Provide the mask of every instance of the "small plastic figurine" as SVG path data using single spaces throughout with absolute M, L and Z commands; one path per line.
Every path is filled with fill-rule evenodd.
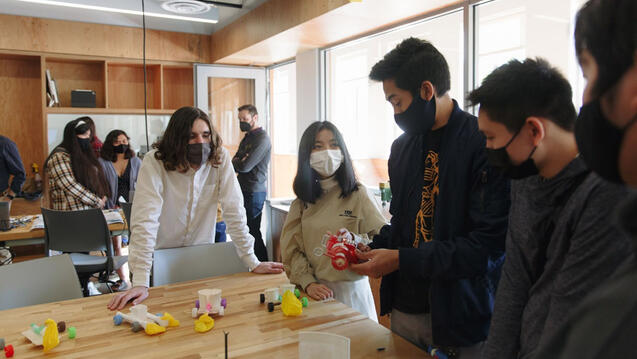
M 303 306 L 301 302 L 292 292 L 286 291 L 283 296 L 281 306 L 282 311 L 285 316 L 297 316 L 302 314 L 302 308 Z
M 149 313 L 146 305 L 139 304 L 130 308 L 130 314 L 125 314 L 118 311 L 113 318 L 114 324 L 120 326 L 124 320 L 132 324 L 131 328 L 133 332 L 144 330 L 146 334 L 151 335 L 162 333 L 166 331 L 166 327 L 170 327 L 179 326 L 180 322 L 176 320 L 169 314 L 164 312 L 164 316 L 156 315 Z
M 210 331 L 214 326 L 214 319 L 210 318 L 210 316 L 206 313 L 205 313 L 199 317 L 200 318 L 195 320 L 195 331 L 202 333 Z
M 204 289 L 198 291 L 199 299 L 195 303 L 195 308 L 192 309 L 192 317 L 196 318 L 203 314 L 209 314 L 223 316 L 227 305 L 227 302 L 225 298 L 221 298 L 221 289 Z
M 325 255 L 331 258 L 332 267 L 338 270 L 343 270 L 347 268 L 350 263 L 358 263 L 358 259 L 356 255 L 356 242 L 347 230 L 340 230 L 336 235 L 326 235 L 327 238 L 324 238 L 326 249 Z
M 279 288 L 275 287 L 266 289 L 263 293 L 260 294 L 260 303 L 267 303 L 267 307 L 269 312 L 273 312 L 275 307 L 281 304 L 283 297 L 279 294 L 282 293 L 285 295 L 289 291 L 298 301 L 299 299 L 303 307 L 307 307 L 308 303 L 307 297 L 300 298 L 300 292 L 294 284 L 282 284 Z
M 59 345 L 59 335 L 58 328 L 56 322 L 51 319 L 47 319 L 45 322 L 46 329 L 43 335 L 43 347 L 45 353 L 52 349 Z
M 31 324 L 29 329 L 23 332 L 22 335 L 24 336 L 36 346 L 43 346 L 44 351 L 47 352 L 59 345 L 60 341 L 59 334 L 62 333 L 66 330 L 66 324 L 62 321 L 58 323 L 51 319 L 47 319 L 44 325 L 40 326 L 35 324 Z M 70 340 L 74 338 L 69 335 Z
M 6 345 L 4 348 L 6 358 L 10 358 L 13 357 L 14 353 L 14 349 L 12 345 Z

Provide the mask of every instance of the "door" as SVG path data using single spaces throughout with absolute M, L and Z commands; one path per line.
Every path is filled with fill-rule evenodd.
M 231 155 L 235 154 L 242 136 L 237 115 L 237 108 L 245 104 L 252 104 L 256 107 L 259 114 L 259 125 L 269 133 L 268 118 L 268 112 L 266 106 L 266 70 L 262 68 L 238 66 L 210 65 L 196 64 L 194 68 L 195 86 L 195 105 L 209 115 L 212 124 L 219 133 L 223 141 L 223 145 L 227 148 Z

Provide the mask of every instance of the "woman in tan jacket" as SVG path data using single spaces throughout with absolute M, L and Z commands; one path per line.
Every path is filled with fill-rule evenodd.
M 297 198 L 292 204 L 282 231 L 281 240 L 282 261 L 291 282 L 302 287 L 309 296 L 317 300 L 322 300 L 332 297 L 377 321 L 373 298 L 368 279 L 349 270 L 338 271 L 332 267 L 331 259 L 324 255 L 326 250 L 323 241 L 324 234 L 344 228 L 358 241 L 367 242 L 375 235 L 386 222 L 374 200 L 356 179 L 349 154 L 342 137 L 337 128 L 331 122 L 315 122 L 306 129 L 300 141 L 297 172 L 293 185 Z

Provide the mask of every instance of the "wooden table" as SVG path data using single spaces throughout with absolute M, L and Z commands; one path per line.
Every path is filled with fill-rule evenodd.
M 298 331 L 322 331 L 346 336 L 351 339 L 351 358 L 416 358 L 430 358 L 420 349 L 359 313 L 337 301 L 321 302 L 311 301 L 300 317 L 284 317 L 279 308 L 268 314 L 265 304 L 259 304 L 259 295 L 265 288 L 277 286 L 288 281 L 286 275 L 259 275 L 248 272 L 151 288 L 149 297 L 144 303 L 151 313 L 167 311 L 182 323 L 178 328 L 168 328 L 167 332 L 151 337 L 141 332 L 133 333 L 127 323 L 115 327 L 112 318 L 115 313 L 105 308 L 112 295 L 106 295 L 0 311 L 0 337 L 15 348 L 16 358 L 46 357 L 41 348 L 33 346 L 20 333 L 28 328 L 31 323 L 42 325 L 47 318 L 66 322 L 67 328 L 74 325 L 77 329 L 77 339 L 68 339 L 65 334 L 60 336 L 60 345 L 47 354 L 47 358 L 59 357 L 70 358 L 102 357 L 107 358 L 141 357 L 148 358 L 224 358 L 224 331 L 229 332 L 229 358 L 252 358 L 265 357 L 273 359 L 298 358 Z M 228 304 L 225 315 L 215 319 L 215 327 L 208 333 L 194 332 L 194 321 L 190 314 L 199 289 L 220 288 Z M 128 312 L 129 306 L 122 311 Z
M 18 216 L 37 215 L 41 213 L 41 199 L 39 198 L 35 200 L 27 200 L 23 198 L 14 198 L 11 202 L 11 207 L 10 212 L 11 216 Z
M 25 226 L 20 226 L 12 229 L 8 231 L 0 231 L 0 242 L 9 241 L 23 240 L 28 239 L 42 239 L 45 237 L 45 233 L 44 229 L 37 229 L 31 230 L 34 221 L 32 219 L 31 222 L 26 224 Z M 126 227 L 124 223 L 114 223 L 108 225 L 110 232 L 119 232 L 123 231 Z M 125 220 L 123 213 L 120 213 L 123 219 Z

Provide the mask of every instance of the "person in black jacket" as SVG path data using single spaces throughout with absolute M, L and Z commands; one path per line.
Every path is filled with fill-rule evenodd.
M 267 168 L 270 160 L 271 146 L 270 139 L 265 130 L 258 125 L 258 113 L 255 106 L 247 104 L 238 108 L 238 116 L 241 131 L 246 132 L 232 161 L 235 170 L 238 174 L 238 180 L 242 191 L 249 230 L 254 239 L 254 248 L 255 254 L 260 261 L 268 261 L 267 250 L 260 230 L 262 214 L 266 193 Z
M 430 42 L 410 37 L 401 43 L 371 69 L 370 79 L 382 82 L 386 98 L 394 108 L 396 124 L 405 132 L 392 145 L 388 166 L 393 198 L 390 205 L 391 224 L 383 228 L 370 245 L 360 247 L 359 259 L 367 262 L 352 265 L 351 269 L 360 274 L 383 278 L 381 285 L 381 315 L 391 313 L 391 330 L 424 349 L 433 344 L 448 352 L 455 352 L 458 358 L 478 358 L 482 344 L 487 337 L 496 288 L 504 255 L 504 246 L 510 201 L 508 180 L 488 166 L 484 137 L 479 131 L 476 117 L 462 111 L 449 94 L 450 76 L 448 65 L 442 54 Z

